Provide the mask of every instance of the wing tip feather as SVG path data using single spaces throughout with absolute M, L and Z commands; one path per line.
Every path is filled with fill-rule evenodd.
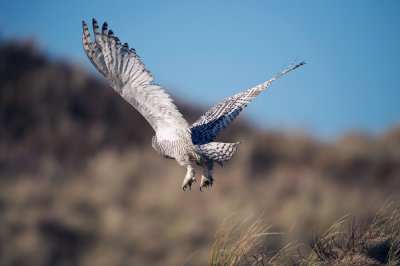
M 88 27 L 85 21 L 83 19 L 82 22 L 82 26 L 84 30 L 88 30 Z

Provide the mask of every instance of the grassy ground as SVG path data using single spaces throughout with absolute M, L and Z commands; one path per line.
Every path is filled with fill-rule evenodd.
M 308 265 L 400 265 L 400 207 L 394 208 L 392 204 L 387 204 L 379 211 L 374 219 L 366 224 L 363 224 L 355 218 L 350 219 L 350 215 L 344 216 L 335 223 L 324 233 L 320 235 L 316 235 L 310 243 L 311 251 L 306 257 L 300 250 L 301 243 L 290 243 L 278 250 L 272 249 L 266 245 L 261 245 L 263 240 L 278 233 L 268 232 L 270 228 L 262 226 L 262 220 L 257 219 L 251 223 L 230 221 L 231 225 L 226 225 L 226 220 L 221 224 L 214 238 L 214 243 L 211 250 L 208 265 Z

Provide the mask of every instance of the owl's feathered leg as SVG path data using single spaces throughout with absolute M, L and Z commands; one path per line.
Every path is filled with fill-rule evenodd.
M 207 188 L 212 186 L 214 181 L 213 177 L 212 176 L 214 166 L 213 161 L 208 161 L 203 167 L 203 174 L 201 178 L 200 187 L 200 192 L 204 186 L 205 187 Z
M 196 182 L 195 175 L 195 169 L 192 164 L 189 164 L 185 167 L 187 167 L 187 172 L 185 177 L 183 181 L 182 188 L 185 191 L 188 186 L 190 191 L 191 190 L 191 186 L 193 182 Z

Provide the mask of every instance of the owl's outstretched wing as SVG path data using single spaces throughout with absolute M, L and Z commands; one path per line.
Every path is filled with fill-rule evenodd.
M 252 88 L 222 100 L 209 110 L 194 123 L 191 127 L 191 136 L 194 144 L 203 144 L 211 142 L 215 140 L 221 130 L 225 129 L 239 114 L 242 110 L 251 100 L 259 95 L 261 91 L 265 89 L 275 80 L 281 76 L 305 64 L 305 62 L 302 62 L 292 67 L 291 67 L 280 73 L 270 80 Z
M 118 38 L 114 36 L 113 32 L 109 30 L 106 21 L 103 25 L 101 33 L 97 21 L 93 19 L 94 40 L 92 40 L 86 23 L 82 21 L 83 31 L 82 37 L 83 43 L 83 47 L 89 59 L 97 69 L 101 73 L 107 78 L 113 89 L 141 113 L 150 124 L 156 132 L 158 139 L 170 139 L 181 138 L 190 139 L 190 131 L 189 126 L 175 105 L 170 97 L 160 85 L 152 84 L 153 77 L 142 62 L 134 49 L 129 49 L 127 42 L 122 45 Z

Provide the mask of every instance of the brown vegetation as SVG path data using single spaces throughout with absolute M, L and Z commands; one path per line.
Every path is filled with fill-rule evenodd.
M 307 243 L 320 233 L 326 231 L 333 222 L 347 213 L 351 213 L 366 222 L 371 221 L 380 207 L 389 197 L 400 202 L 400 128 L 394 128 L 377 137 L 353 133 L 331 143 L 319 142 L 304 134 L 276 132 L 262 132 L 247 125 L 239 119 L 219 139 L 243 141 L 234 159 L 215 171 L 216 184 L 210 191 L 182 192 L 180 187 L 185 171 L 173 161 L 164 159 L 151 149 L 152 130 L 141 116 L 108 87 L 104 80 L 100 81 L 81 68 L 64 63 L 50 61 L 28 43 L 0 43 L 0 265 L 180 265 L 207 265 L 214 235 L 223 220 L 235 212 L 237 219 L 244 219 L 250 215 L 264 213 L 262 219 L 272 232 L 283 232 L 283 236 L 270 236 L 262 244 L 270 250 L 280 250 L 289 243 Z M 198 110 L 179 104 L 181 110 L 191 122 L 202 113 Z M 338 249 L 338 246 L 311 246 L 317 256 L 324 259 L 323 250 Z M 300 245 L 302 255 L 312 251 L 309 245 Z M 340 251 L 340 247 L 336 257 L 342 258 Z
M 385 204 L 373 220 L 364 225 L 356 221 L 357 218 L 349 219 L 349 215 L 344 216 L 331 226 L 324 234 L 315 236 L 310 245 L 312 249 L 308 256 L 304 256 L 299 249 L 300 245 L 293 242 L 289 243 L 279 250 L 274 250 L 265 245 L 257 250 L 256 248 L 263 239 L 270 237 L 273 233 L 268 232 L 268 228 L 262 228 L 262 220 L 257 219 L 252 223 L 237 223 L 233 222 L 230 226 L 226 226 L 226 221 L 223 222 L 214 238 L 214 242 L 210 256 L 209 265 L 289 265 L 313 266 L 332 265 L 400 265 L 400 207 L 395 207 L 391 204 Z

